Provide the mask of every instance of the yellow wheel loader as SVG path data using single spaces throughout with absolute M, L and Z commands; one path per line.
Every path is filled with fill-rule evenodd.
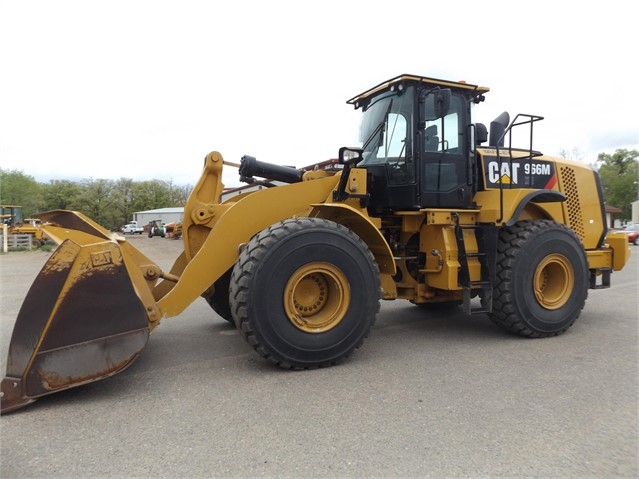
M 346 102 L 362 111 L 360 146 L 340 149 L 338 159 L 299 169 L 269 164 L 244 155 L 239 164 L 227 162 L 215 151 L 205 157 L 203 172 L 186 205 L 182 225 L 184 250 L 167 273 L 120 235 L 112 233 L 77 212 L 55 211 L 40 215 L 48 236 L 60 244 L 32 285 L 16 321 L 9 349 L 6 376 L 2 382 L 2 412 L 14 410 L 50 393 L 111 376 L 133 363 L 162 318 L 176 316 L 200 296 L 223 318 L 236 325 L 244 339 L 265 359 L 285 369 L 309 369 L 337 364 L 361 346 L 374 324 L 381 300 L 405 299 L 425 309 L 459 307 L 469 314 L 485 314 L 502 329 L 530 338 L 556 336 L 571 327 L 584 307 L 589 288 L 609 288 L 612 272 L 623 268 L 629 257 L 626 235 L 607 232 L 602 189 L 597 173 L 585 165 L 547 156 L 533 149 L 533 127 L 543 117 L 519 114 L 511 121 L 505 112 L 487 127 L 473 120 L 473 111 L 489 90 L 480 86 L 405 74 L 379 84 Z M 255 187 L 221 202 L 223 165 L 239 168 L 240 178 Z M 522 130 L 524 147 L 512 145 Z
M 43 232 L 41 220 L 38 218 L 26 218 L 21 222 L 9 228 L 9 234 L 28 234 L 32 236 L 32 241 L 34 248 L 38 248 L 44 244 L 48 243 L 49 239 L 45 233 Z
M 43 231 L 40 218 L 23 218 L 22 213 L 22 206 L 10 205 L 0 205 L 0 220 L 7 225 L 7 234 L 12 235 L 27 234 L 32 236 L 32 246 L 37 249 L 50 240 Z

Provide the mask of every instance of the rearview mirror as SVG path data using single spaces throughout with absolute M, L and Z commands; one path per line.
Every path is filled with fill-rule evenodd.
M 447 115 L 450 107 L 451 91 L 450 89 L 437 89 L 423 90 L 420 94 L 419 102 L 420 110 L 420 118 L 421 122 L 433 121 L 442 118 Z

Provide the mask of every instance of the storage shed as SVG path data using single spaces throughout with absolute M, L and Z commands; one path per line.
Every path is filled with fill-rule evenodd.
M 183 217 L 184 211 L 184 207 L 173 207 L 171 208 L 163 208 L 134 212 L 132 216 L 132 220 L 137 221 L 138 225 L 144 227 L 151 221 L 156 220 L 160 220 L 165 224 L 176 222 L 181 222 Z

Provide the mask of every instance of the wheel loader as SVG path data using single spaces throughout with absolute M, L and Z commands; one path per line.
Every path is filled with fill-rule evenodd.
M 32 246 L 37 249 L 50 240 L 43 231 L 41 227 L 41 220 L 38 218 L 23 218 L 22 210 L 22 206 L 10 205 L 0 205 L 0 220 L 7 225 L 7 234 L 11 235 L 26 234 L 32 236 Z
M 246 155 L 237 163 L 225 161 L 218 151 L 206 155 L 201 176 L 186 205 L 182 225 L 184 250 L 166 272 L 119 234 L 112 233 L 78 212 L 54 211 L 39 215 L 49 236 L 59 244 L 30 288 L 16 321 L 9 348 L 6 376 L 2 382 L 2 413 L 18 409 L 44 395 L 114 375 L 133 363 L 162 319 L 178 315 L 195 300 L 203 297 L 218 315 L 233 324 L 258 354 L 280 368 L 300 370 L 337 365 L 362 345 L 372 329 L 382 300 L 406 300 L 422 308 L 460 308 L 467 313 L 487 315 L 499 328 L 530 339 L 559 335 L 571 327 L 584 307 L 589 289 L 610 287 L 612 272 L 622 269 L 630 256 L 626 235 L 607 232 L 601 183 L 596 171 L 582 164 L 544 155 L 533 148 L 533 127 L 543 118 L 535 115 L 502 113 L 487 127 L 473 119 L 474 108 L 484 100 L 488 87 L 405 74 L 379 84 L 346 102 L 362 112 L 359 146 L 339 148 L 338 158 L 303 169 L 267 163 Z M 223 166 L 235 168 L 250 188 L 221 202 Z

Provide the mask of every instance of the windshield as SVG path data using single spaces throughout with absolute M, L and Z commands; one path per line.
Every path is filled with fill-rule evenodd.
M 403 161 L 412 155 L 410 140 L 410 130 L 412 123 L 413 106 L 412 102 L 413 96 L 411 87 L 402 93 L 390 92 L 374 100 L 363 113 L 360 124 L 360 133 L 359 137 L 360 145 L 364 150 L 361 166 L 391 162 Z

